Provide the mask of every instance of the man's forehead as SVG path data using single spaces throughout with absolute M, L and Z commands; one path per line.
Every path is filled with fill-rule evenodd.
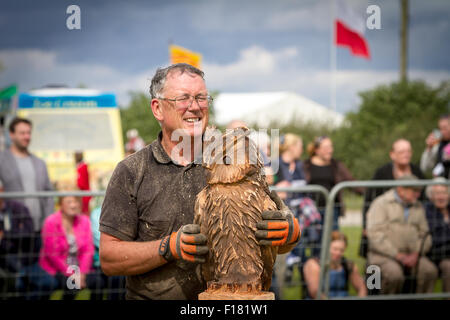
M 398 141 L 397 141 L 393 144 L 392 149 L 395 152 L 403 151 L 407 150 L 411 150 L 411 145 L 409 141 L 405 140 L 400 140 Z
M 445 185 L 441 185 L 437 184 L 436 185 L 432 185 L 432 189 L 441 189 L 445 190 L 443 189 L 447 190 L 448 188 L 449 187 Z
M 180 70 L 176 69 L 169 71 L 166 76 L 166 82 L 171 81 L 169 80 L 175 81 L 183 77 L 187 76 L 192 78 L 193 79 L 198 78 L 203 81 L 204 81 L 202 77 L 200 75 L 187 71 Z
M 439 120 L 439 126 L 446 126 L 450 125 L 450 118 L 443 118 Z
M 31 125 L 30 125 L 26 123 L 22 122 L 23 123 L 18 123 L 15 127 L 15 131 L 19 130 L 23 131 L 28 130 L 26 131 L 31 130 Z
M 201 76 L 191 72 L 187 71 L 182 72 L 179 70 L 172 70 L 167 74 L 163 91 L 164 89 L 165 94 L 179 94 L 184 93 L 197 94 L 201 92 L 207 92 L 205 81 Z M 195 91 L 194 93 L 191 91 Z

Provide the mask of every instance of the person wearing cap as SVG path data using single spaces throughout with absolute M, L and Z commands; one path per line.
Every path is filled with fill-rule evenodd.
M 389 154 L 391 161 L 377 168 L 371 180 L 394 180 L 404 175 L 412 174 L 421 179 L 425 179 L 425 177 L 418 166 L 411 162 L 413 151 L 410 141 L 403 138 L 399 138 L 393 142 Z M 364 205 L 362 215 L 362 224 L 363 230 L 361 234 L 361 239 L 359 252 L 360 256 L 367 258 L 368 243 L 367 238 L 366 220 L 368 208 L 374 199 L 390 189 L 389 187 L 385 188 L 380 188 L 368 188 L 364 195 Z M 419 200 L 424 200 L 424 196 L 423 192 Z
M 381 294 L 392 294 L 401 293 L 407 274 L 415 276 L 417 293 L 426 293 L 433 292 L 435 282 L 438 275 L 437 267 L 424 255 L 430 250 L 432 242 L 424 208 L 418 200 L 422 187 L 406 186 L 400 186 L 391 189 L 375 199 L 371 205 L 367 214 L 367 231 L 369 242 L 368 265 L 378 265 L 381 270 Z M 407 174 L 397 179 L 404 181 L 419 180 L 415 175 Z

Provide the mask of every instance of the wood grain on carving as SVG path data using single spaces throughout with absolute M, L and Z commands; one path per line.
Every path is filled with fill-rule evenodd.
M 223 137 L 224 146 L 221 154 L 214 155 L 205 161 L 205 166 L 209 172 L 207 180 L 208 184 L 197 196 L 194 223 L 201 225 L 201 232 L 208 237 L 209 254 L 207 261 L 202 267 L 203 275 L 208 284 L 207 293 L 220 295 L 239 294 L 258 296 L 270 288 L 273 267 L 277 252 L 276 248 L 259 245 L 255 236 L 257 222 L 261 220 L 261 213 L 266 210 L 276 210 L 276 206 L 269 196 L 269 189 L 262 171 L 262 164 L 256 146 L 248 137 L 248 129 L 239 127 L 240 131 L 233 131 L 232 143 L 226 141 L 227 135 Z M 245 162 L 239 163 L 227 160 L 228 164 L 218 162 L 226 157 L 232 157 L 244 147 L 246 152 Z M 251 163 L 252 156 L 258 161 Z

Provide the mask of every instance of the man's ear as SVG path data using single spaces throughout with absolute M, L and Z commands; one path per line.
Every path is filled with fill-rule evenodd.
M 156 119 L 161 122 L 164 119 L 162 109 L 162 105 L 160 100 L 156 99 L 152 99 L 150 103 L 150 104 L 152 111 L 153 114 Z
M 391 160 L 394 161 L 393 156 L 394 152 L 392 151 L 390 151 L 389 154 Z

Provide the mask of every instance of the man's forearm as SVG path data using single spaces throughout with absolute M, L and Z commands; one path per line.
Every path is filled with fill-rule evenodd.
M 423 153 L 422 154 L 420 161 L 420 168 L 424 173 L 432 169 L 436 164 L 437 157 L 437 153 L 438 149 L 434 147 L 429 149 L 425 149 Z
M 102 233 L 100 243 L 100 256 L 101 266 L 104 273 L 109 276 L 116 275 L 133 275 L 142 274 L 158 267 L 166 263 L 167 262 L 158 252 L 160 240 L 148 242 L 141 242 L 123 241 Z

